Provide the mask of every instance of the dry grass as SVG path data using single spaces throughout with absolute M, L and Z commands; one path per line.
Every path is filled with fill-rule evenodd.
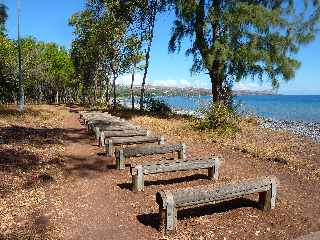
M 289 170 L 297 172 L 304 171 L 308 173 L 303 176 L 307 178 L 320 179 L 320 165 L 318 157 L 320 156 L 320 149 L 319 144 L 303 137 L 283 132 L 278 132 L 271 130 L 259 128 L 255 119 L 240 119 L 241 131 L 232 135 L 226 136 L 222 136 L 213 132 L 207 133 L 199 132 L 193 129 L 191 120 L 183 118 L 165 119 L 149 116 L 136 116 L 132 118 L 134 122 L 154 131 L 165 135 L 174 137 L 180 141 L 191 140 L 195 142 L 212 143 L 218 144 L 221 149 L 232 149 L 265 161 L 270 161 L 285 165 Z
M 41 214 L 46 198 L 45 189 L 50 182 L 57 181 L 61 178 L 61 172 L 58 167 L 63 149 L 62 134 L 62 127 L 65 110 L 62 108 L 58 108 L 47 106 L 28 106 L 24 114 L 20 114 L 15 106 L 0 106 L 0 196 L 0 238 L 23 239 L 41 239 L 46 238 L 44 229 L 40 229 L 35 230 L 34 225 L 42 225 L 45 229 L 45 223 L 41 223 Z

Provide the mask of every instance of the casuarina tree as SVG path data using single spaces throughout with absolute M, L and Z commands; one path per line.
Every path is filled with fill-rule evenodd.
M 287 81 L 293 78 L 300 63 L 294 58 L 301 45 L 308 43 L 314 39 L 320 14 L 319 6 L 320 2 L 316 0 L 304 0 L 221 0 L 171 0 L 171 4 L 175 7 L 176 19 L 169 45 L 169 52 L 180 51 L 181 44 L 184 39 L 191 39 L 191 47 L 186 51 L 186 55 L 193 55 L 193 60 L 192 72 L 206 71 L 211 78 L 213 101 L 220 102 L 228 101 L 230 96 L 233 83 L 249 77 L 263 81 L 270 80 L 274 89 L 278 88 L 281 81 Z

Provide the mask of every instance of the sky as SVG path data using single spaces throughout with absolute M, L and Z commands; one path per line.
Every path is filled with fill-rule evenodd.
M 68 20 L 71 15 L 83 9 L 85 4 L 85 0 L 21 0 L 21 32 L 23 37 L 29 36 L 33 36 L 42 41 L 49 42 L 55 42 L 69 49 L 73 38 L 73 29 L 68 24 Z M 198 74 L 190 76 L 190 68 L 192 64 L 192 57 L 185 57 L 184 52 L 172 54 L 168 54 L 168 42 L 170 38 L 172 23 L 174 19 L 174 15 L 168 14 L 158 18 L 155 31 L 155 36 L 151 52 L 151 62 L 147 82 L 149 84 L 165 86 L 191 87 L 197 87 L 210 88 L 211 84 L 208 74 Z M 282 94 L 320 94 L 320 33 L 318 33 L 316 40 L 310 44 L 302 47 L 296 58 L 303 64 L 296 73 L 296 77 L 288 83 L 283 82 L 278 92 Z M 7 29 L 9 37 L 15 39 L 17 36 L 17 31 L 16 0 L 1 0 L 8 8 L 8 14 Z M 233 87 L 237 90 L 261 90 L 270 89 L 270 83 L 261 84 L 250 80 L 243 80 Z M 119 83 L 130 83 L 130 77 L 128 74 L 119 78 Z M 142 77 L 142 73 L 138 73 L 136 79 L 136 84 L 140 84 Z

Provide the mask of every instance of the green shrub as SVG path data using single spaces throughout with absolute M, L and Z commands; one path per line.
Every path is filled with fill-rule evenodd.
M 152 98 L 147 98 L 145 101 L 146 110 L 151 113 L 156 115 L 167 116 L 173 113 L 171 107 L 166 104 L 163 100 Z
M 238 117 L 234 108 L 226 105 L 222 103 L 211 103 L 207 109 L 200 110 L 202 118 L 196 118 L 194 126 L 195 128 L 201 131 L 214 131 L 220 134 L 234 133 L 240 130 L 238 121 Z

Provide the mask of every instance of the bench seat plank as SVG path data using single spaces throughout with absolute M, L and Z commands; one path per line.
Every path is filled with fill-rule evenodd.
M 209 186 L 198 188 L 187 188 L 185 189 L 161 191 L 156 194 L 156 201 L 159 205 L 160 223 L 160 230 L 164 229 L 168 233 L 175 230 L 175 225 L 177 221 L 176 214 L 178 208 L 203 205 L 219 203 L 220 202 L 227 201 L 245 196 L 250 194 L 259 193 L 259 207 L 265 211 L 276 208 L 275 207 L 278 179 L 271 175 L 270 177 L 259 178 L 257 179 L 234 183 L 230 183 L 222 186 Z
M 186 148 L 185 144 L 173 144 L 169 145 L 157 145 L 153 146 L 137 147 L 117 148 L 115 153 L 116 157 L 116 165 L 118 170 L 122 170 L 125 169 L 125 158 L 144 156 L 158 154 L 164 154 L 168 153 L 177 152 L 178 154 L 178 159 L 185 159 L 185 156 Z
M 114 152 L 113 150 L 113 146 L 120 145 L 129 145 L 136 144 L 153 143 L 164 144 L 164 138 L 161 136 L 155 136 L 149 135 L 147 136 L 142 136 L 122 137 L 115 137 L 105 138 L 103 142 L 104 142 L 106 153 L 108 156 L 112 156 Z
M 132 177 L 132 189 L 134 192 L 143 191 L 144 189 L 144 175 L 161 173 L 170 172 L 183 171 L 201 169 L 208 169 L 208 175 L 209 179 L 218 179 L 219 174 L 220 160 L 217 156 L 216 158 L 203 159 L 187 160 L 182 160 L 162 161 L 155 163 L 140 165 L 136 165 L 132 164 L 130 169 Z

